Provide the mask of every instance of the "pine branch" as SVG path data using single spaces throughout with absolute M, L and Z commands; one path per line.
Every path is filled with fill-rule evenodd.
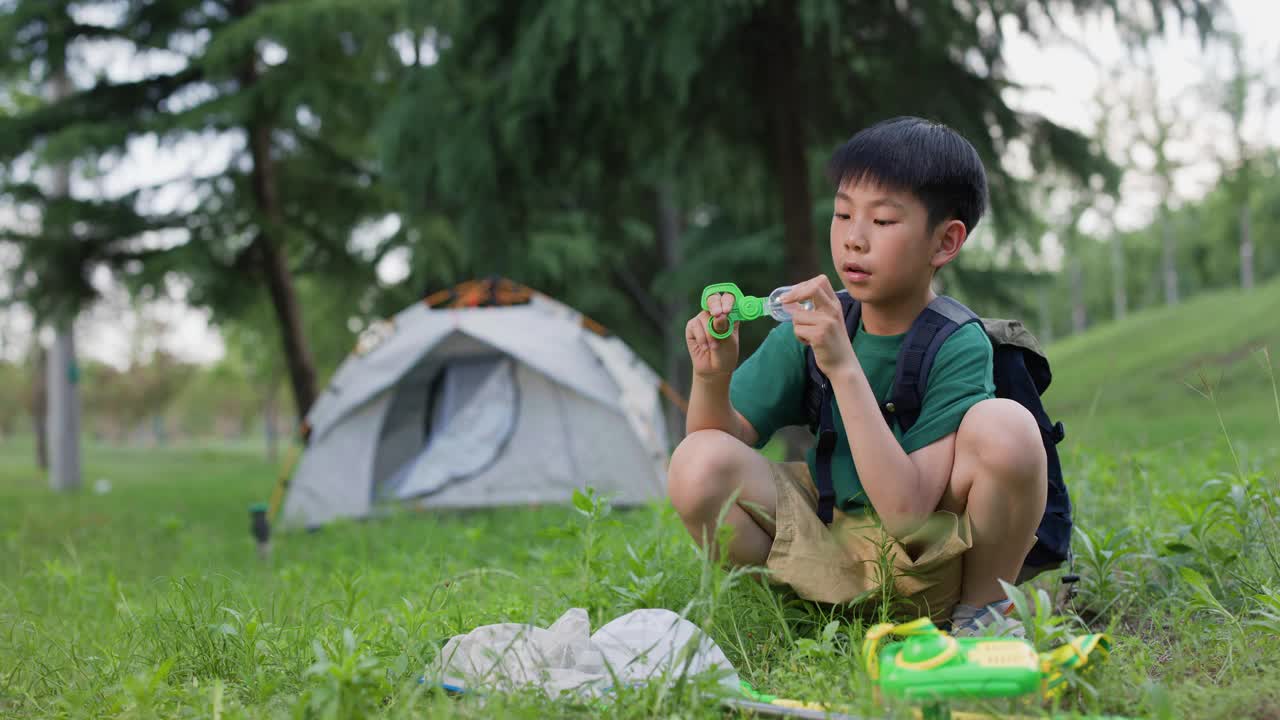
M 343 170 L 354 175 L 367 177 L 374 185 L 382 180 L 380 173 L 371 167 L 367 167 L 355 160 L 345 155 L 321 138 L 308 133 L 295 131 L 290 135 L 295 139 L 321 157 Z
M 641 310 L 644 317 L 648 320 L 655 330 L 661 333 L 665 331 L 665 321 L 659 309 L 660 306 L 656 298 L 644 289 L 635 277 L 625 268 L 616 267 L 612 269 L 612 274 L 633 301 Z
M 181 89 L 204 78 L 203 68 L 191 66 L 176 73 L 156 76 L 133 82 L 115 84 L 102 82 L 89 89 L 74 94 L 62 101 L 45 105 L 27 113 L 0 119 L 0 160 L 9 160 L 29 150 L 34 143 L 75 127 L 94 128 L 109 124 L 120 124 L 129 134 L 145 131 L 147 122 L 157 119 L 162 113 L 160 106 L 163 101 Z

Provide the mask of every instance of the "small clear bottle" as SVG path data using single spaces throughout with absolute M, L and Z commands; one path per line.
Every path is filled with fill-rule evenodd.
M 774 319 L 778 322 L 787 322 L 791 320 L 791 315 L 780 300 L 780 297 L 793 288 L 791 286 L 782 286 L 772 291 L 765 303 L 765 311 Z M 797 305 L 806 310 L 812 310 L 814 306 L 812 300 L 805 300 L 799 303 L 791 303 L 788 305 L 793 306 Z

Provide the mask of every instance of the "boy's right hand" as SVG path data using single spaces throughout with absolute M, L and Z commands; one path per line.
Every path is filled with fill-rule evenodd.
M 713 324 L 717 332 L 724 332 L 728 324 L 727 316 L 734 305 L 734 295 L 722 293 L 708 298 L 707 302 L 708 310 L 701 312 L 687 323 L 685 334 L 695 376 L 706 379 L 720 377 L 728 377 L 736 368 L 738 359 L 740 322 L 734 324 L 733 332 L 729 337 L 719 340 L 711 336 L 707 329 L 708 318 L 714 318 Z

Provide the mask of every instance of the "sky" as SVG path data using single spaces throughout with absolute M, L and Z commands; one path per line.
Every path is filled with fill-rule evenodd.
M 1216 68 L 1224 68 L 1225 54 L 1204 52 L 1192 30 L 1171 30 L 1151 46 L 1149 69 L 1128 54 L 1112 25 L 1105 19 L 1059 18 L 1062 38 L 1041 43 L 1017 32 L 1007 36 L 1004 56 L 1011 76 L 1022 88 L 1007 91 L 1006 100 L 1017 109 L 1039 113 L 1058 123 L 1091 135 L 1099 117 L 1098 96 L 1115 103 L 1147 90 L 1146 80 L 1153 80 L 1160 103 L 1176 120 L 1183 141 L 1174 150 L 1184 165 L 1176 177 L 1175 195 L 1185 202 L 1202 197 L 1215 182 L 1219 171 L 1210 148 L 1223 142 L 1226 121 L 1207 109 Z M 214 362 L 223 354 L 223 345 L 206 312 L 183 304 L 181 285 L 171 287 L 173 298 L 140 306 L 132 303 L 104 275 L 95 279 L 107 290 L 105 299 L 76 322 L 80 354 L 124 368 L 140 345 L 145 353 L 158 345 L 192 362 Z M 74 191 L 114 194 L 176 178 L 217 173 L 241 142 L 236 136 L 211 136 L 162 148 L 153 138 L 139 138 L 119 161 L 90 186 L 79 180 Z M 1269 71 L 1268 82 L 1280 85 L 1280 38 L 1273 30 L 1280 27 L 1280 2 L 1269 0 L 1228 0 L 1227 4 L 1242 30 L 1246 57 L 1254 68 Z M 1110 214 L 1092 213 L 1084 220 L 1084 231 L 1103 234 L 1112 226 L 1122 230 L 1140 227 L 1150 221 L 1155 203 L 1154 184 L 1140 173 L 1128 173 L 1121 188 L 1121 200 Z M 172 60 L 157 56 L 142 65 L 123 48 L 106 48 L 86 61 L 117 80 L 163 71 Z M 20 359 L 32 337 L 30 318 L 24 312 L 0 310 L 0 358 Z M 1280 146 L 1280 112 L 1269 112 L 1260 102 L 1250 109 L 1245 131 L 1256 145 Z M 1148 161 L 1131 132 L 1121 130 L 1108 148 L 1114 159 L 1135 146 L 1134 161 Z M 392 284 L 408 273 L 404 255 L 391 255 L 378 267 L 381 280 Z M 156 210 L 179 209 L 188 200 L 180 183 L 152 198 Z M 394 216 L 361 230 L 353 241 L 358 245 L 394 231 L 398 222 Z M 1060 259 L 1051 237 L 1042 262 L 1052 269 Z M 1016 172 L 1024 168 L 1014 151 L 1005 163 Z M 282 51 L 268 47 L 263 58 L 269 62 Z M 1118 67 L 1127 70 L 1117 78 L 1111 72 Z M 13 261 L 0 256 L 0 264 Z

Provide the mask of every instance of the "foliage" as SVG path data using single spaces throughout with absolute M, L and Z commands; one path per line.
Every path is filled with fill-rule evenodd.
M 385 217 L 394 207 L 371 162 L 370 131 L 404 63 L 391 40 L 403 19 L 399 0 L 339 0 L 275 2 L 186 0 L 164 3 L 76 3 L 21 0 L 0 24 L 1 72 L 26 73 L 25 81 L 40 84 L 84 54 L 122 47 L 154 68 L 133 79 L 106 72 L 76 84 L 70 96 L 0 118 L 0 160 L 7 164 L 0 195 L 40 222 L 7 229 L 3 239 L 22 248 L 22 263 L 12 277 L 15 296 L 31 304 L 41 317 L 71 316 L 97 296 L 93 273 L 106 267 L 134 289 L 164 293 L 175 275 L 189 282 L 188 302 L 211 307 L 219 319 L 233 318 L 268 301 L 274 309 L 299 409 L 305 410 L 314 395 L 315 378 L 292 287 L 294 275 L 324 276 L 331 291 L 356 300 L 357 290 L 374 286 L 373 271 L 382 249 L 374 246 L 367 257 L 353 250 L 352 234 L 367 221 Z M 149 135 L 168 147 L 231 145 L 230 156 L 209 174 L 181 176 L 169 186 L 182 189 L 180 203 L 164 199 L 166 188 L 131 188 L 95 196 L 52 196 L 35 172 L 20 171 L 34 159 L 37 168 L 65 162 L 80 176 L 104 175 L 134 141 Z
M 1054 168 L 1085 181 L 1115 172 L 1082 135 L 1005 103 L 1004 23 L 1034 35 L 1051 32 L 1053 12 L 1110 12 L 1131 42 L 1163 28 L 1164 16 L 1106 2 L 887 5 L 843 0 L 804 2 L 650 2 L 607 13 L 582 0 L 443 4 L 433 27 L 437 58 L 412 70 L 381 128 L 388 176 L 416 212 L 437 213 L 452 220 L 450 242 L 424 263 L 422 249 L 413 245 L 413 289 L 468 275 L 506 274 L 567 299 L 621 334 L 657 366 L 662 347 L 683 347 L 678 328 L 688 318 L 658 305 L 687 306 L 710 277 L 727 277 L 765 289 L 830 269 L 823 229 L 830 208 L 820 167 L 832 148 L 862 126 L 898 114 L 918 114 L 951 124 L 975 144 L 991 175 L 994 239 L 1003 244 L 1032 219 L 1022 183 L 1000 160 L 1012 147 L 1025 147 L 1034 173 Z M 954 273 L 954 284 L 978 300 L 1009 299 L 986 264 L 975 263 Z M 672 195 L 683 257 L 672 263 L 662 240 L 659 195 Z M 1171 17 L 1207 29 L 1215 2 L 1170 2 Z M 582 277 L 607 280 L 584 287 Z
M 1178 237 L 1178 261 L 1183 299 L 1211 291 L 1238 287 L 1240 274 L 1239 238 L 1240 212 L 1232 187 L 1223 183 L 1202 199 L 1171 212 L 1171 222 Z M 1256 286 L 1262 286 L 1280 274 L 1280 245 L 1269 240 L 1280 236 L 1280 159 L 1273 155 L 1265 162 L 1257 162 L 1255 184 L 1250 197 L 1252 233 L 1255 239 L 1254 268 Z M 1125 280 L 1130 312 L 1163 304 L 1162 281 L 1159 272 L 1161 257 L 1161 229 L 1158 221 L 1146 227 L 1117 235 L 1124 252 Z M 1076 245 L 1087 281 L 1085 291 L 1086 313 L 1092 324 L 1103 324 L 1114 319 L 1111 288 L 1113 270 L 1109 238 L 1087 237 Z M 1070 328 L 1069 278 L 1063 273 L 1047 277 L 1034 287 L 1045 287 L 1052 298 L 1049 335 L 1065 336 Z
M 29 383 L 27 369 L 12 363 L 0 361 L 0 437 L 5 437 L 16 433 L 26 413 L 26 402 L 27 388 Z
M 114 425 L 115 432 L 130 432 L 141 422 L 163 415 L 175 397 L 187 383 L 195 368 L 162 351 L 155 353 L 148 363 L 121 370 L 103 364 L 93 364 L 85 375 L 83 405 L 86 412 L 100 421 L 107 421 Z
M 7 162 L 2 194 L 35 221 L 5 231 L 24 251 L 15 290 L 44 317 L 65 316 L 97 297 L 93 272 L 107 267 L 134 289 L 161 292 L 175 276 L 190 283 L 189 302 L 210 307 L 223 327 L 240 324 L 282 351 L 299 410 L 305 410 L 319 375 L 335 362 L 325 344 L 348 327 L 394 311 L 430 291 L 476 276 L 501 272 L 564 299 L 620 334 L 669 375 L 678 362 L 684 314 L 709 276 L 726 276 L 762 290 L 827 267 L 822 228 L 829 209 L 819 169 L 830 148 L 860 127 L 893 114 L 915 113 L 950 123 L 975 143 L 991 174 L 994 245 L 1005 249 L 1035 224 L 1025 184 L 1000 159 L 1025 147 L 1032 172 L 1090 181 L 1115 172 L 1086 137 L 1006 104 L 1005 33 L 1009 27 L 1044 39 L 1060 14 L 1111 14 L 1126 41 L 1137 45 L 1169 23 L 1214 27 L 1216 0 L 1164 0 L 1157 11 L 1099 0 L 894 5 L 838 0 L 697 3 L 647 2 L 606 14 L 589 1 L 432 3 L 397 0 L 230 0 L 141 3 L 12 0 L 0 28 L 0 75 L 14 78 L 0 118 L 0 157 Z M 53 199 L 34 169 L 69 161 L 77 178 L 100 179 L 117 166 L 130 142 L 147 136 L 166 149 L 221 143 L 232 148 L 228 161 L 213 171 L 155 186 Z M 974 249 L 947 277 L 948 289 L 980 307 L 1029 307 L 1022 289 L 1033 275 Z M 133 54 L 147 70 L 87 76 L 77 69 L 105 46 Z M 77 87 L 64 102 L 36 102 L 35 92 L 66 59 Z M 315 286 L 314 295 L 347 300 L 347 312 L 330 315 L 291 295 L 303 283 Z M 407 264 L 408 277 L 383 288 L 374 269 L 388 259 Z M 258 364 L 266 376 L 279 361 Z

